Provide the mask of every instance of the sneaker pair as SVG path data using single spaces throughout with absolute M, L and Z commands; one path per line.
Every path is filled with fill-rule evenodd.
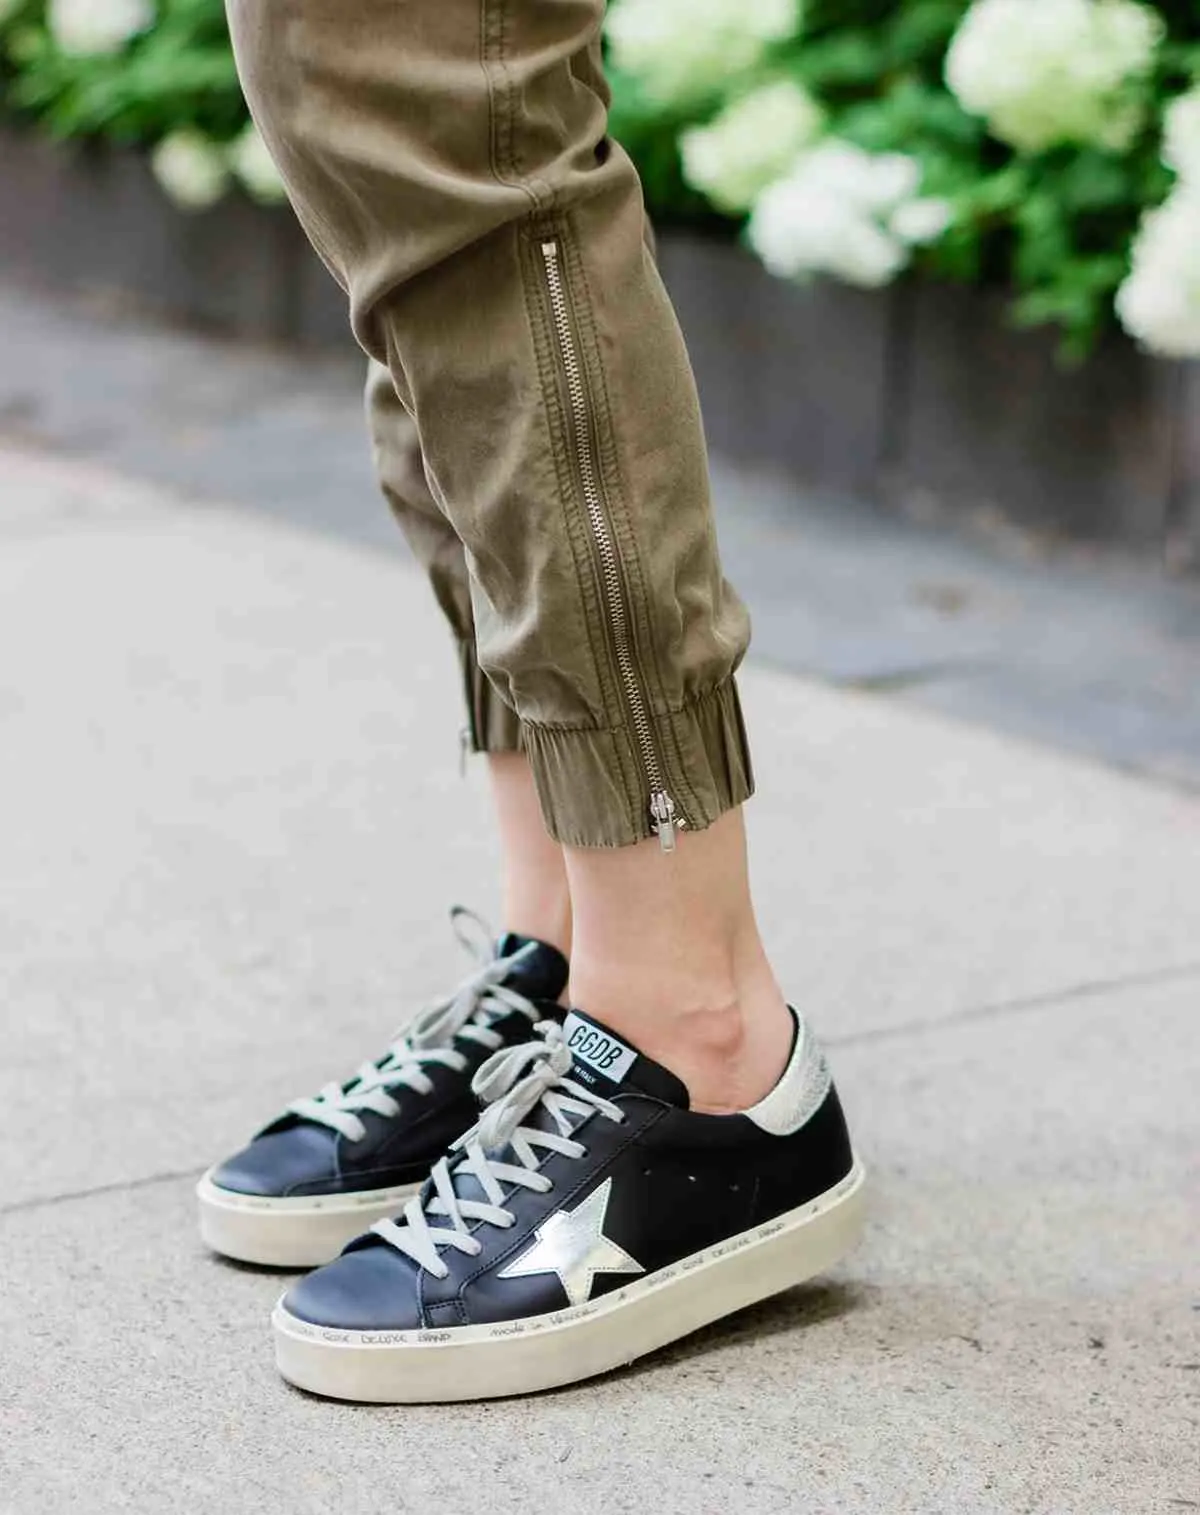
M 273 1313 L 277 1363 L 285 1378 L 305 1389 L 338 1399 L 398 1403 L 461 1401 L 533 1392 L 603 1373 L 822 1271 L 850 1250 L 862 1227 L 862 1176 L 824 1056 L 798 1015 L 790 1060 L 775 1090 L 742 1114 L 715 1116 L 690 1111 L 687 1089 L 673 1074 L 579 1010 L 563 1016 L 556 1002 L 566 984 L 567 962 L 547 944 L 507 935 L 497 943 L 494 956 L 450 998 L 421 1015 L 385 1055 L 348 1082 L 296 1103 L 236 1156 L 200 1181 L 201 1233 L 216 1250 L 248 1261 L 318 1268 L 286 1292 Z

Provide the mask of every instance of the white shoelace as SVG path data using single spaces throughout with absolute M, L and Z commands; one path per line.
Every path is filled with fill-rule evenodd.
M 531 1030 L 539 1012 L 531 1001 L 502 982 L 528 947 L 508 957 L 492 959 L 461 983 L 452 995 L 419 1013 L 378 1063 L 365 1062 L 349 1084 L 329 1083 L 317 1095 L 292 1101 L 287 1112 L 331 1128 L 352 1141 L 361 1140 L 367 1129 L 358 1112 L 370 1111 L 385 1117 L 395 1117 L 400 1105 L 389 1091 L 403 1086 L 427 1095 L 434 1086 L 426 1068 L 440 1065 L 460 1072 L 468 1066 L 466 1056 L 451 1044 L 455 1035 L 478 1043 L 494 1052 L 502 1046 L 502 1036 L 490 1027 L 494 1021 L 516 1010 L 529 1017 Z
M 419 1196 L 408 1202 L 400 1220 L 377 1222 L 371 1230 L 440 1280 L 449 1272 L 439 1253 L 449 1247 L 475 1257 L 483 1245 L 471 1232 L 469 1223 L 479 1221 L 505 1229 L 515 1224 L 515 1216 L 504 1204 L 504 1183 L 543 1193 L 553 1188 L 552 1181 L 539 1171 L 538 1149 L 576 1159 L 586 1155 L 585 1146 L 571 1137 L 572 1116 L 586 1117 L 597 1111 L 619 1124 L 626 1118 L 619 1107 L 566 1078 L 573 1061 L 557 1022 L 542 1022 L 535 1028 L 542 1039 L 496 1051 L 477 1071 L 471 1087 L 488 1105 L 478 1123 L 454 1144 L 452 1157 L 441 1158 L 430 1173 L 434 1192 L 425 1204 Z M 535 1130 L 521 1124 L 540 1105 L 551 1116 L 558 1131 Z M 475 1179 L 486 1200 L 464 1198 L 455 1191 L 455 1179 L 468 1175 Z M 487 1154 L 508 1148 L 517 1162 L 506 1162 Z M 445 1217 L 450 1224 L 431 1226 L 429 1216 Z

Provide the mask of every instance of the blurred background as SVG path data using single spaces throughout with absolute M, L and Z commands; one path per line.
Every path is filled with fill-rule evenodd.
M 280 1387 L 264 1327 L 281 1282 L 208 1259 L 194 1238 L 193 1180 L 285 1102 L 354 1067 L 458 969 L 440 914 L 456 898 L 491 909 L 495 859 L 482 773 L 458 774 L 459 678 L 448 638 L 371 479 L 356 353 L 340 295 L 303 240 L 239 93 L 219 0 L 0 0 L 0 1255 L 0 1509 L 7 1515 L 95 1509 L 324 1512 L 388 1497 L 400 1509 L 521 1511 L 538 1489 L 587 1512 L 1138 1515 L 1198 1508 L 1196 1279 L 1200 930 L 1200 7 L 1186 0 L 611 0 L 612 131 L 637 159 L 703 396 L 725 564 L 753 611 L 755 639 L 743 686 L 761 790 L 748 809 L 762 927 L 780 975 L 828 1044 L 877 1189 L 869 1242 L 838 1274 L 583 1390 L 445 1414 L 329 1407 Z

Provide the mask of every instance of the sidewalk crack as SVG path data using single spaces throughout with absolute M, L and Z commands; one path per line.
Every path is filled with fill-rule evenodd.
M 868 1029 L 839 1036 L 823 1036 L 823 1043 L 831 1049 L 876 1043 L 926 1031 L 950 1029 L 980 1021 L 1049 1008 L 1140 987 L 1153 987 L 1200 978 L 1200 961 L 1113 978 L 1083 982 L 1029 996 L 1019 997 L 963 1009 L 944 1017 L 928 1017 L 891 1026 Z M 199 1179 L 205 1168 L 191 1167 L 50 1195 L 38 1196 L 0 1207 L 0 1219 L 111 1194 L 118 1194 L 172 1182 Z
M 1083 982 L 1027 996 L 1003 1000 L 955 1011 L 943 1017 L 927 1017 L 895 1025 L 872 1028 L 839 1036 L 822 1036 L 823 1043 L 832 1048 L 875 1043 L 929 1030 L 951 1029 L 964 1024 L 1042 1009 L 1140 987 L 1154 987 L 1200 977 L 1200 961 L 1127 975 L 1123 977 Z
M 40 1195 L 5 1206 L 0 1206 L 0 1220 L 8 1216 L 75 1202 L 108 1194 L 116 1194 L 185 1179 L 198 1179 L 205 1170 L 200 1166 L 183 1170 L 176 1170 L 99 1185 L 89 1188 L 48 1195 Z

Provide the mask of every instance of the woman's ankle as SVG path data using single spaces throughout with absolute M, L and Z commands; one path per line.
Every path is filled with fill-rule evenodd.
M 547 835 L 527 758 L 522 752 L 489 753 L 489 771 L 501 846 L 503 918 L 505 929 L 549 943 L 569 958 L 572 943 L 572 908 L 562 848 Z
M 572 946 L 572 916 L 569 899 L 564 896 L 532 895 L 528 892 L 506 890 L 503 897 L 502 918 L 504 930 L 546 943 L 556 948 L 569 960 Z
M 569 1001 L 674 1073 L 687 1087 L 693 1110 L 721 1115 L 746 1109 L 765 1096 L 777 1083 L 790 1055 L 795 1021 L 770 971 L 751 982 L 716 992 L 716 986 L 665 982 L 630 982 L 626 973 L 573 964 Z

